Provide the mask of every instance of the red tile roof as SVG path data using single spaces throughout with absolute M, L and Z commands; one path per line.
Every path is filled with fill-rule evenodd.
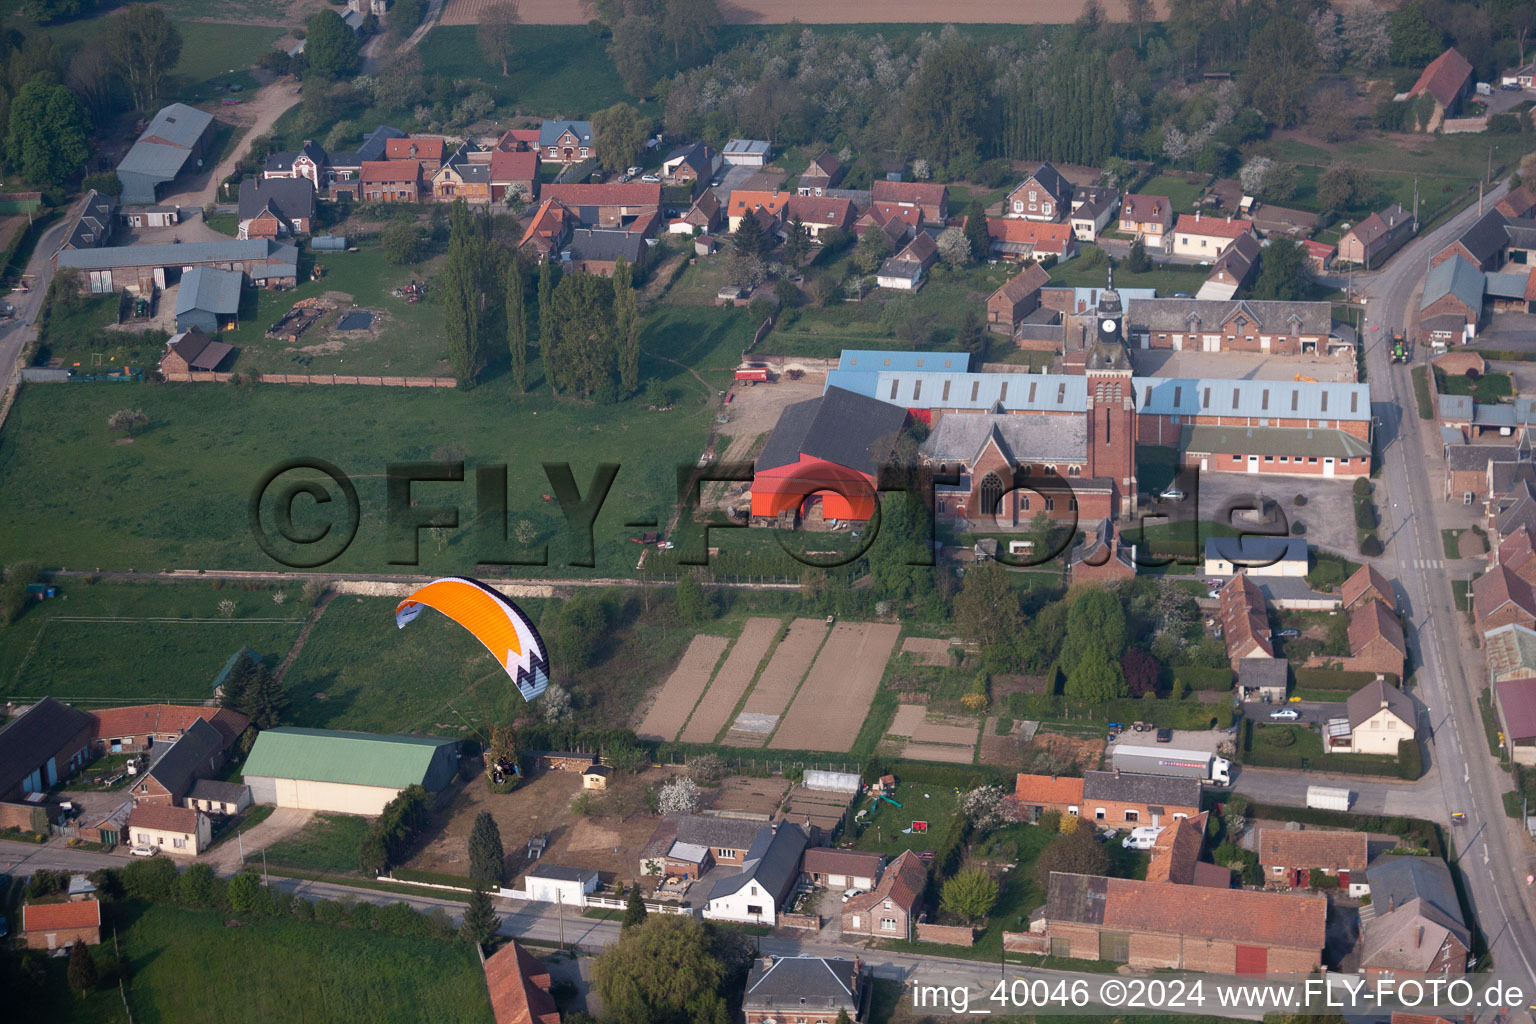
M 146 803 L 135 806 L 131 811 L 128 823 L 130 829 L 138 827 L 194 835 L 197 830 L 197 811 L 191 808 Z
M 580 184 L 546 185 L 541 188 L 541 197 L 549 199 L 557 199 L 569 206 L 659 206 L 661 185 L 632 182 L 621 184 Z
M 512 129 L 507 131 L 498 141 L 495 147 L 497 151 L 508 152 L 513 152 L 525 149 L 535 148 L 539 145 L 540 129 L 536 127 L 525 129 Z
M 886 869 L 875 889 L 869 893 L 851 898 L 846 905 L 846 909 L 860 912 L 868 910 L 889 899 L 895 904 L 910 912 L 927 886 L 927 870 L 914 851 L 908 850 L 898 856 Z
M 1328 900 L 1324 898 L 1235 889 L 1223 889 L 1111 878 L 1107 882 L 1103 925 L 1110 928 L 1179 935 L 1320 951 L 1323 947 Z
M 1031 262 L 1020 273 L 1003 284 L 993 295 L 1000 295 L 1010 303 L 1016 304 L 1038 291 L 1050 281 L 1050 275 L 1037 263 Z
M 143 737 L 153 734 L 182 733 L 197 719 L 207 720 L 218 729 L 227 744 L 239 736 L 249 724 L 249 717 L 231 709 L 203 706 L 188 706 L 165 704 L 150 704 L 107 709 L 90 712 L 95 721 L 94 738 Z
M 1393 612 L 1397 609 L 1395 594 L 1389 582 L 1374 566 L 1368 564 L 1362 566 L 1341 585 L 1340 592 L 1343 607 L 1347 609 L 1354 605 L 1363 595 L 1374 590 Z
M 1188 885 L 1196 883 L 1196 868 L 1203 845 L 1208 816 L 1208 811 L 1191 817 L 1178 819 L 1159 834 L 1151 852 L 1146 874 L 1146 881 L 1172 883 Z
M 1372 600 L 1359 607 L 1351 614 L 1348 629 L 1349 644 L 1352 655 L 1357 655 L 1367 645 L 1378 639 L 1385 639 L 1400 653 L 1406 654 L 1406 646 L 1402 626 L 1396 615 L 1380 602 Z
M 560 1018 L 555 1002 L 549 992 L 551 981 L 549 970 L 515 941 L 510 943 L 485 960 L 483 966 L 496 1024 L 559 1024 Z
M 1497 702 L 1511 741 L 1526 740 L 1536 737 L 1536 679 L 1522 678 L 1495 683 Z
M 1265 828 L 1260 830 L 1258 845 L 1260 863 L 1266 867 L 1278 866 L 1286 868 L 1364 871 L 1368 862 L 1368 835 L 1361 832 L 1338 832 L 1309 829 L 1298 830 Z
M 1410 90 L 1409 95 L 1417 95 L 1422 92 L 1428 92 L 1443 107 L 1450 107 L 1464 88 L 1474 69 L 1469 63 L 1453 46 L 1430 62 Z
M 1220 611 L 1227 650 L 1230 659 L 1238 659 L 1247 656 L 1255 647 L 1270 657 L 1274 657 L 1264 597 L 1256 584 L 1245 574 L 1238 574 L 1220 590 Z
M 1473 1017 L 1470 1013 L 1457 1018 L 1450 1018 L 1426 1014 L 1418 1014 L 1399 1012 L 1393 1012 L 1390 1019 L 1391 1024 L 1472 1024 Z
M 802 868 L 806 873 L 831 874 L 845 874 L 874 877 L 880 873 L 882 855 L 872 852 L 836 849 L 819 847 L 806 849 L 803 857 Z
M 489 176 L 491 181 L 495 183 L 537 180 L 539 164 L 538 154 L 531 151 L 519 151 L 509 152 L 498 150 L 491 153 Z
M 74 902 L 24 905 L 22 931 L 27 932 L 96 927 L 100 926 L 100 903 L 94 899 Z
M 1496 611 L 1512 602 L 1529 616 L 1536 616 L 1536 593 L 1529 584 L 1503 565 L 1497 565 L 1473 582 L 1473 601 L 1475 616 L 1480 623 Z
M 932 206 L 937 206 L 946 201 L 947 186 L 935 183 L 895 182 L 881 180 L 873 182 L 871 190 L 872 201 Z
M 786 209 L 795 197 L 789 192 L 736 189 L 730 193 L 727 209 L 730 217 L 744 216 L 759 208 L 775 215 Z
M 386 140 L 385 157 L 390 160 L 434 160 L 441 164 L 445 154 L 445 140 L 441 138 L 408 137 L 404 138 Z
M 553 242 L 563 234 L 569 218 L 569 213 L 562 204 L 555 200 L 546 198 L 541 204 L 530 221 L 519 243 L 519 248 L 536 239 Z
M 1069 248 L 1073 235 L 1071 225 L 1065 222 L 1059 223 L 1039 222 L 1013 218 L 988 218 L 987 225 L 989 236 L 995 241 L 1009 243 L 1032 244 L 1037 252 L 1062 254 Z
M 365 183 L 375 182 L 380 183 L 391 183 L 405 181 L 418 182 L 420 177 L 420 162 L 412 160 L 385 160 L 383 161 L 363 161 L 361 169 L 360 180 Z
M 1017 774 L 1015 796 L 1018 800 L 1032 804 L 1080 804 L 1082 800 L 1084 780 L 1079 777 L 1075 778 L 1028 774 Z
M 1536 194 L 1527 186 L 1523 184 L 1517 188 L 1510 191 L 1496 204 L 1496 208 L 1508 217 L 1517 219 L 1526 217 L 1529 212 L 1536 206 Z
M 1176 232 L 1200 236 L 1234 239 L 1240 235 L 1253 231 L 1252 222 L 1221 217 L 1184 214 L 1180 215 L 1175 226 Z
M 804 224 L 827 225 L 846 229 L 853 219 L 853 206 L 851 201 L 846 198 L 802 196 L 795 195 L 790 198 L 787 205 L 787 219 L 792 220 L 798 217 Z

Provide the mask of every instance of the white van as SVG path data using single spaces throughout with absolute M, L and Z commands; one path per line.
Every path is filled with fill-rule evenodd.
M 1159 835 L 1163 831 L 1163 827 L 1146 826 L 1134 828 L 1122 841 L 1123 848 L 1141 851 L 1153 848 Z

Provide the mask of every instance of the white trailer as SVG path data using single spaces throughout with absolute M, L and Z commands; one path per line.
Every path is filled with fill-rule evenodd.
M 1117 770 L 1145 774 L 1195 778 L 1220 785 L 1230 785 L 1230 762 L 1209 752 L 1154 746 L 1127 745 L 1122 743 L 1115 746 L 1112 752 L 1112 765 Z
M 1309 808 L 1348 811 L 1352 801 L 1352 792 L 1348 789 L 1308 786 L 1305 805 Z

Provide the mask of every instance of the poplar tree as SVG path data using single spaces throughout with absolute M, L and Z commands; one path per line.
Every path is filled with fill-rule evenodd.
M 508 347 L 512 378 L 519 393 L 525 392 L 527 385 L 527 354 L 528 336 L 527 313 L 525 306 L 523 275 L 520 262 L 514 254 L 509 260 L 504 279 L 504 304 Z

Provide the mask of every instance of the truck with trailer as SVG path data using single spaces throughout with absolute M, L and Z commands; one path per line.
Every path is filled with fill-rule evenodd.
M 1111 753 L 1111 762 L 1114 770 L 1144 774 L 1196 778 L 1203 782 L 1221 786 L 1231 785 L 1231 764 L 1229 760 L 1207 752 L 1159 747 L 1116 744 Z
M 1338 811 L 1349 811 L 1352 800 L 1353 793 L 1348 789 L 1313 786 L 1308 786 L 1306 796 L 1306 804 L 1308 808 L 1333 810 Z

